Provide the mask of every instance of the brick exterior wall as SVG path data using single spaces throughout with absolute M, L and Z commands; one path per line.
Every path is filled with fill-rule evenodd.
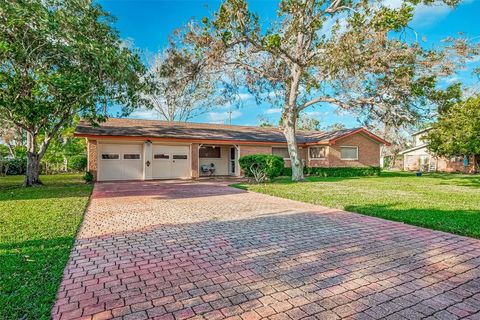
M 198 179 L 199 177 L 199 144 L 195 143 L 191 145 L 191 173 L 192 179 Z
M 355 167 L 378 166 L 380 165 L 380 151 L 381 145 L 362 134 L 359 133 L 340 140 L 335 144 L 328 147 L 328 167 Z M 340 150 L 342 146 L 354 146 L 358 147 L 358 160 L 342 160 L 341 157 Z
M 240 148 L 240 157 L 252 154 L 271 154 L 272 152 L 272 146 L 247 146 L 241 145 Z
M 338 140 L 336 144 L 328 146 L 326 146 L 326 154 L 325 159 L 319 160 L 309 159 L 308 154 L 308 147 L 301 147 L 299 150 L 300 155 L 307 167 L 357 167 L 380 166 L 380 154 L 381 144 L 358 132 L 357 134 Z M 240 157 L 243 156 L 253 154 L 272 154 L 272 146 L 240 146 Z M 358 160 L 342 160 L 340 156 L 340 148 L 343 146 L 354 146 L 358 147 Z M 291 163 L 290 160 L 285 160 L 285 167 L 291 167 Z
M 98 159 L 97 154 L 97 141 L 95 140 L 91 140 L 87 139 L 87 152 L 88 156 L 87 171 L 89 171 L 93 174 L 94 180 L 95 182 L 97 179 L 97 171 L 98 167 L 97 160 Z

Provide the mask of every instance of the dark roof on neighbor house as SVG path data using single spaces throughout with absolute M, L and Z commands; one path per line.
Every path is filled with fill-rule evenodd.
M 259 142 L 280 143 L 287 143 L 283 133 L 279 128 L 269 127 L 243 126 L 200 123 L 171 122 L 156 120 L 141 120 L 122 118 L 109 118 L 106 122 L 102 123 L 98 126 L 94 126 L 86 121 L 80 121 L 76 128 L 75 135 L 79 137 L 135 137 L 177 139 L 207 140 L 224 141 Z M 331 143 L 336 140 L 358 132 L 363 132 L 380 143 L 389 143 L 363 128 L 354 128 L 327 132 L 317 131 L 297 131 L 297 140 L 299 144 L 322 143 Z

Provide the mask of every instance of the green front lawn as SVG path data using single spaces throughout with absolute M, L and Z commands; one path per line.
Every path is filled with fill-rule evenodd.
M 25 189 L 19 186 L 23 183 L 23 177 L 18 176 L 0 177 L 0 319 L 49 319 L 51 310 L 66 262 L 90 195 L 93 186 L 83 183 L 81 175 L 73 174 L 40 177 L 45 186 Z
M 414 173 L 400 173 L 386 172 L 377 177 L 335 178 L 325 178 L 309 177 L 306 182 L 294 183 L 285 178 L 278 179 L 272 183 L 260 185 L 248 184 L 239 184 L 234 186 L 253 191 L 290 199 L 332 207 L 397 221 L 443 231 L 480 238 L 480 176 L 471 176 L 452 174 L 427 174 L 421 177 L 416 177 Z

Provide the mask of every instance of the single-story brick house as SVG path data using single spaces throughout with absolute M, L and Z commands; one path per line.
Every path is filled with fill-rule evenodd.
M 245 126 L 171 122 L 152 120 L 140 120 L 112 118 L 98 126 L 93 126 L 82 120 L 76 128 L 75 136 L 87 138 L 88 154 L 88 169 L 98 181 L 117 180 L 136 180 L 196 178 L 204 175 L 237 176 L 241 174 L 238 159 L 244 155 L 260 153 L 281 155 L 285 160 L 286 166 L 290 165 L 285 137 L 280 129 Z M 381 146 L 389 143 L 363 128 L 357 128 L 329 132 L 313 131 L 298 131 L 297 136 L 301 156 L 307 167 L 356 167 L 379 166 Z

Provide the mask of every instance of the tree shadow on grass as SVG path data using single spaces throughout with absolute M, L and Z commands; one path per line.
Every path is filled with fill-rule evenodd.
M 448 175 L 439 175 L 434 177 L 443 180 L 440 184 L 443 185 L 451 185 L 464 186 L 469 187 L 480 188 L 480 175 L 471 175 L 456 174 L 452 174 Z
M 0 244 L 0 319 L 49 319 L 51 308 L 55 300 L 56 292 L 62 277 L 62 272 L 67 262 L 74 239 L 73 237 L 61 237 Z
M 434 208 L 430 209 L 422 209 L 414 208 L 400 209 L 396 208 L 397 203 L 385 205 L 350 205 L 345 207 L 345 210 L 394 221 L 401 222 L 413 225 L 452 233 L 465 236 L 480 238 L 480 210 L 442 210 Z

